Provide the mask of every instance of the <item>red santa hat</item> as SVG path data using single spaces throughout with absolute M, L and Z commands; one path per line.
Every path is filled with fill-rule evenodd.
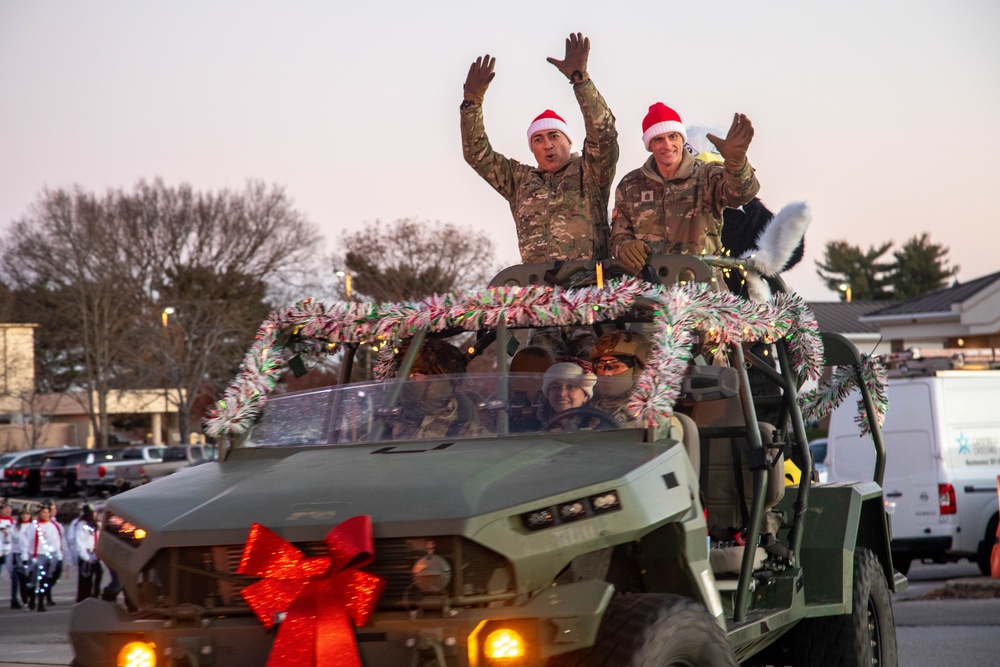
M 670 132 L 676 132 L 687 138 L 686 131 L 679 115 L 676 111 L 662 103 L 658 102 L 649 107 L 649 111 L 642 122 L 644 147 L 649 150 L 650 141 L 655 137 Z
M 562 117 L 551 110 L 546 110 L 535 118 L 528 128 L 527 133 L 529 144 L 533 135 L 539 132 L 552 129 L 560 131 L 566 136 L 568 140 L 572 141 L 568 126 Z

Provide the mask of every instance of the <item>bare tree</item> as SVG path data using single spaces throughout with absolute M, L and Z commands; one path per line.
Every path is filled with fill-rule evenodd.
M 346 249 L 345 254 L 331 258 L 333 267 L 349 272 L 356 296 L 381 302 L 417 299 L 428 295 L 476 287 L 485 287 L 496 272 L 493 243 L 487 235 L 450 223 L 430 222 L 405 217 L 385 226 L 378 222 L 364 230 L 342 234 L 339 245 Z
M 228 379 L 235 370 L 245 346 L 269 308 L 263 301 L 266 287 L 318 251 L 319 234 L 293 206 L 281 188 L 250 182 L 243 191 L 195 192 L 188 184 L 170 188 L 159 181 L 139 183 L 131 194 L 120 190 L 98 197 L 80 189 L 44 191 L 28 215 L 11 226 L 0 249 L 3 261 L 0 278 L 37 307 L 47 380 L 56 390 L 78 386 L 97 403 L 87 407 L 100 443 L 105 445 L 110 430 L 106 397 L 115 389 L 157 386 L 178 391 L 164 393 L 178 403 L 182 438 L 187 436 L 189 410 L 201 390 Z M 161 320 L 166 307 L 174 308 L 174 319 Z

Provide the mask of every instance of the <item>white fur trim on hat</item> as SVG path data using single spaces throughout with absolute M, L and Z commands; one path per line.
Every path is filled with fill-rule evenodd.
M 643 134 L 643 142 L 646 149 L 648 150 L 651 141 L 654 137 L 671 132 L 678 132 L 686 141 L 686 131 L 684 125 L 677 121 L 663 121 L 655 124 L 649 127 Z
M 597 378 L 595 374 L 585 372 L 583 368 L 578 364 L 570 362 L 560 362 L 551 366 L 545 373 L 543 377 L 543 393 L 547 395 L 552 382 L 556 380 L 563 380 L 572 382 L 581 388 L 589 399 L 593 397 L 593 389 L 597 382 Z
M 529 125 L 527 132 L 527 137 L 529 144 L 534 134 L 547 130 L 557 130 L 561 132 L 572 142 L 568 126 L 563 119 L 553 112 L 547 111 L 535 118 L 533 122 Z

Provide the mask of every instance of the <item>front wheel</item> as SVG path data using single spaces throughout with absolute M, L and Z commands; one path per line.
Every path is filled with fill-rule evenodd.
M 881 565 L 874 553 L 867 548 L 857 548 L 854 559 L 854 577 L 852 611 L 844 615 L 803 620 L 788 633 L 786 642 L 795 666 L 808 667 L 897 667 L 897 647 L 893 613 L 888 585 Z
M 620 595 L 612 598 L 602 620 L 595 643 L 592 647 L 555 657 L 548 661 L 547 667 L 736 667 L 736 662 L 723 630 L 702 605 L 692 600 L 674 595 L 645 593 Z

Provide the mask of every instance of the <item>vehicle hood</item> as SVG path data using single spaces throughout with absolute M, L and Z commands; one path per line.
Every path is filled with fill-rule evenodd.
M 294 450 L 262 449 L 237 450 L 227 461 L 208 463 L 187 469 L 113 498 L 107 508 L 146 529 L 149 534 L 210 532 L 214 542 L 227 530 L 242 537 L 254 521 L 280 531 L 288 539 L 320 539 L 330 527 L 355 515 L 371 515 L 377 536 L 389 537 L 421 528 L 441 534 L 459 532 L 466 520 L 567 493 L 583 495 L 603 491 L 645 467 L 674 443 L 644 443 L 641 429 L 537 438 L 517 437 L 436 442 L 386 443 L 370 446 L 326 447 Z

